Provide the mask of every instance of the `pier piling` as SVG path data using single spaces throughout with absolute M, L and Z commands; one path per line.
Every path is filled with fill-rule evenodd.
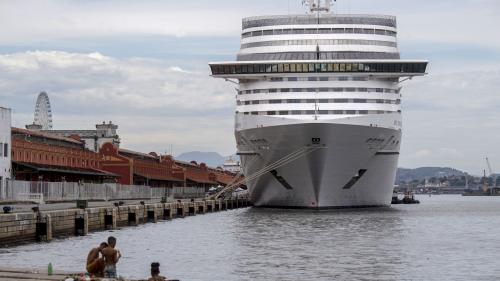
M 191 202 L 189 203 L 188 204 L 188 214 L 191 216 L 197 215 L 196 214 L 195 202 Z
M 185 216 L 184 207 L 182 203 L 178 203 L 177 206 L 177 211 L 176 216 L 182 218 Z
M 40 215 L 39 213 L 39 218 L 37 222 L 36 223 L 36 240 L 40 242 L 50 242 L 52 239 L 52 220 L 50 215 L 48 214 L 42 217 L 41 213 Z
M 115 229 L 116 227 L 116 212 L 113 212 L 113 210 L 105 210 L 104 217 L 104 223 L 105 229 Z
M 134 207 L 136 208 L 129 208 L 128 217 L 128 225 L 131 226 L 136 226 L 138 225 L 140 221 L 139 220 L 138 211 L 138 207 Z
M 171 204 L 165 204 L 167 203 L 163 204 L 163 218 L 166 219 L 172 219 L 173 215 L 172 211 L 172 207 Z
M 156 212 L 153 208 L 153 210 L 148 210 L 147 212 L 148 222 L 156 223 L 157 221 Z
M 198 208 L 197 212 L 201 214 L 205 213 L 205 203 L 203 202 L 198 202 Z

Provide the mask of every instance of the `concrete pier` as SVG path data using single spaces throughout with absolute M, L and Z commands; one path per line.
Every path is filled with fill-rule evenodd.
M 251 205 L 247 199 L 219 199 L 215 200 L 197 200 L 189 202 L 155 203 L 148 204 L 143 202 L 135 205 L 98 207 L 81 209 L 75 208 L 71 209 L 43 211 L 6 214 L 0 214 L 0 246 L 6 246 L 39 241 L 49 242 L 55 237 L 84 236 L 91 232 L 115 229 L 120 227 L 135 226 L 144 223 L 155 223 L 159 221 L 198 215 L 225 210 L 245 207 Z
M 33 281 L 57 281 L 64 280 L 68 277 L 79 276 L 82 273 L 60 271 L 54 270 L 51 276 L 47 274 L 47 269 L 28 269 L 12 268 L 0 267 L 0 281 L 10 281 L 14 280 Z M 92 280 L 97 281 L 106 280 L 110 281 L 119 279 L 97 278 L 94 277 Z M 138 281 L 131 279 L 123 279 L 126 281 Z M 146 280 L 145 278 L 141 280 Z
M 39 280 L 46 281 L 65 280 L 64 278 L 72 274 L 72 273 L 68 272 L 58 271 L 54 271 L 52 275 L 49 276 L 47 273 L 47 269 L 43 270 L 22 269 L 18 269 L 10 268 L 0 267 L 0 281 L 15 280 L 19 280 L 30 281 Z

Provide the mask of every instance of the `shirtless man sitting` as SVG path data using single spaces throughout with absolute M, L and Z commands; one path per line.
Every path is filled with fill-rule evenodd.
M 104 273 L 106 278 L 117 278 L 117 276 L 116 265 L 121 257 L 121 252 L 115 249 L 116 243 L 116 238 L 111 236 L 109 237 L 108 238 L 108 247 L 102 250 L 102 255 L 104 256 L 104 260 L 105 264 Z
M 102 250 L 108 246 L 107 242 L 102 242 L 99 247 L 93 248 L 89 253 L 87 259 L 86 269 L 88 273 L 93 275 L 97 277 L 104 277 L 104 269 L 105 265 L 104 260 L 101 256 L 100 258 L 100 253 L 102 253 Z

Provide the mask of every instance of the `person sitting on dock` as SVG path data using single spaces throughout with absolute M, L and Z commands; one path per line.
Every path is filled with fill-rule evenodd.
M 116 243 L 116 238 L 112 236 L 111 236 L 109 237 L 108 238 L 108 247 L 102 250 L 102 255 L 103 253 L 105 263 L 104 274 L 106 278 L 116 278 L 117 276 L 116 265 L 121 257 L 121 255 L 120 251 L 115 249 Z
M 160 268 L 159 270 L 160 264 L 156 262 L 153 262 L 151 265 L 151 275 L 152 277 L 147 280 L 150 281 L 165 281 L 166 279 L 166 277 L 160 276 Z
M 100 254 L 102 254 L 102 250 L 108 246 L 107 242 L 102 242 L 99 247 L 93 248 L 89 253 L 87 259 L 86 269 L 88 273 L 97 277 L 104 277 L 104 269 L 105 265 L 103 257 L 100 257 Z

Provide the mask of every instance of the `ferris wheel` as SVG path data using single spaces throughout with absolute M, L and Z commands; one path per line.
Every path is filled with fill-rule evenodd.
M 34 124 L 36 124 L 42 126 L 42 130 L 51 130 L 53 126 L 52 121 L 52 114 L 50 102 L 48 95 L 46 92 L 41 92 L 38 96 L 35 109 L 34 118 Z

